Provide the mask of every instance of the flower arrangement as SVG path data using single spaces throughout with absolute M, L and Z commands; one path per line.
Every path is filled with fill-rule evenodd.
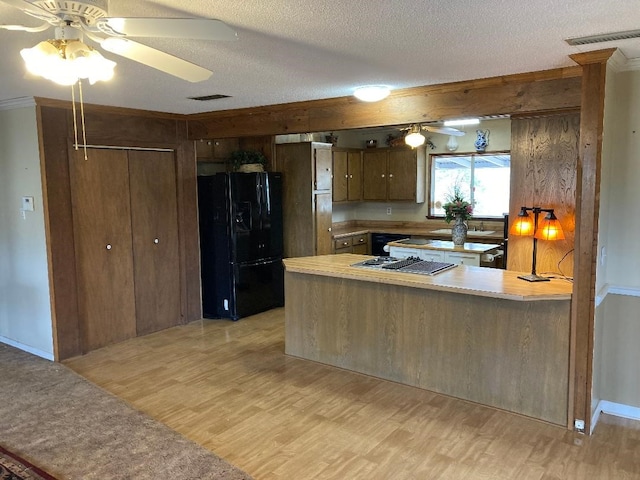
M 448 224 L 458 216 L 461 216 L 464 221 L 471 219 L 473 211 L 473 207 L 471 203 L 465 200 L 459 186 L 457 184 L 453 189 L 453 193 L 449 194 L 447 199 L 448 201 L 443 206 L 445 213 L 445 220 Z

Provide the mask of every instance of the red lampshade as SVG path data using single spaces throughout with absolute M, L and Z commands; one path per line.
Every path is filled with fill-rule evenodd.
M 540 223 L 534 237 L 537 239 L 554 241 L 555 240 L 561 240 L 565 239 L 565 237 L 560 223 L 556 217 L 553 212 L 549 212 L 545 217 Z
M 510 228 L 509 233 L 514 235 L 521 236 L 530 236 L 534 234 L 534 221 L 527 211 L 523 208 L 519 213 L 515 221 Z

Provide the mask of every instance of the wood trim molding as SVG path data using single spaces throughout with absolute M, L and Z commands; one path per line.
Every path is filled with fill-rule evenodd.
M 84 104 L 83 106 L 85 110 L 89 110 L 96 113 L 109 114 L 125 116 L 134 116 L 150 118 L 159 118 L 185 121 L 187 115 L 162 112 L 120 107 L 109 106 L 94 104 Z M 44 97 L 33 97 L 37 106 L 71 110 L 74 107 L 71 101 L 46 98 Z
M 614 48 L 606 49 L 580 53 L 569 55 L 570 58 L 580 65 L 584 66 L 586 65 L 598 63 L 606 63 L 608 60 L 614 53 L 618 49 Z
M 573 292 L 571 350 L 575 354 L 571 360 L 575 377 L 570 384 L 574 386 L 573 395 L 573 411 L 574 419 L 583 419 L 585 423 L 585 431 L 590 432 L 591 412 L 592 368 L 594 341 L 595 299 L 598 223 L 600 201 L 601 159 L 606 69 L 606 59 L 602 56 L 593 56 L 601 61 L 583 65 L 583 77 L 580 134 L 580 153 L 578 161 L 576 192 L 576 228 L 574 262 L 574 288 Z

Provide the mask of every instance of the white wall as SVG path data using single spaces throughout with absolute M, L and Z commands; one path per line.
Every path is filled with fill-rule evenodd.
M 53 359 L 53 345 L 52 324 L 41 176 L 35 104 L 31 101 L 20 105 L 14 104 L 10 107 L 0 104 L 0 328 L 0 342 L 7 343 L 45 358 Z M 33 196 L 35 211 L 24 212 L 24 219 L 21 210 L 21 200 L 23 196 Z
M 640 419 L 640 376 L 637 369 L 640 364 L 640 317 L 637 313 L 640 309 L 640 255 L 638 251 L 638 239 L 640 235 L 640 216 L 636 211 L 636 206 L 640 204 L 640 71 L 619 71 L 611 65 L 619 64 L 619 58 L 614 56 L 608 65 L 605 98 L 605 118 L 603 136 L 601 191 L 596 289 L 597 294 L 595 319 L 594 378 L 592 397 L 593 415 L 600 410 Z

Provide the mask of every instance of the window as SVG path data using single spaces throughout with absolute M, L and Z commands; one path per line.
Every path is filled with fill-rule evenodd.
M 430 216 L 444 216 L 443 204 L 447 202 L 448 197 L 453 190 L 454 185 L 458 184 L 464 196 L 470 200 L 474 207 L 473 216 L 478 217 L 501 217 L 509 211 L 510 179 L 510 153 L 478 153 L 462 155 L 431 155 L 431 173 Z

